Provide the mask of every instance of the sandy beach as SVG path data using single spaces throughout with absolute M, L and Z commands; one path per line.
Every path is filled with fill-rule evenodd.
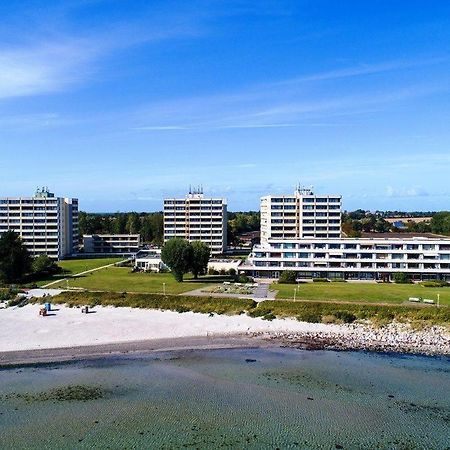
M 16 307 L 0 310 L 0 364 L 33 361 L 53 361 L 93 355 L 172 349 L 241 347 L 273 345 L 282 345 L 312 349 L 325 348 L 346 350 L 357 349 L 446 355 L 450 353 L 450 333 L 442 328 L 435 327 L 422 331 L 414 331 L 396 323 L 380 330 L 357 324 L 345 325 L 309 323 L 288 319 L 276 319 L 269 321 L 244 315 L 234 316 L 201 314 L 189 312 L 181 313 L 166 311 L 98 306 L 90 314 L 83 314 L 80 309 L 59 305 L 46 317 L 38 317 L 39 305 L 27 305 L 21 308 Z

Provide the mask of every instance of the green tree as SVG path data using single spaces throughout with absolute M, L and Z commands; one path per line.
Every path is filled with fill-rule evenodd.
M 127 220 L 126 214 L 118 213 L 120 214 L 117 214 L 114 221 L 113 220 L 112 230 L 114 234 L 126 234 Z
M 198 278 L 198 275 L 202 275 L 206 274 L 211 252 L 209 247 L 206 243 L 199 241 L 193 241 L 191 244 L 193 252 L 192 259 L 191 270 L 194 276 L 194 278 Z
M 56 274 L 61 272 L 62 270 L 56 263 L 53 259 L 44 254 L 42 254 L 35 258 L 32 262 L 32 272 L 36 275 L 51 275 Z
M 395 283 L 400 284 L 406 284 L 411 282 L 410 276 L 407 274 L 402 272 L 398 272 L 393 274 L 393 279 Z
M 193 250 L 192 245 L 186 240 L 179 238 L 174 238 L 167 241 L 164 245 L 161 252 L 161 259 L 170 269 L 177 282 L 182 282 L 185 273 L 189 272 L 192 266 Z
M 450 235 L 450 211 L 442 211 L 434 214 L 431 220 L 430 225 L 431 231 L 434 233 L 441 234 Z
M 148 243 L 152 242 L 154 237 L 153 227 L 153 223 L 152 222 L 151 217 L 149 214 L 145 214 L 142 220 L 141 230 L 141 234 L 143 242 Z
M 150 219 L 152 226 L 153 239 L 152 242 L 157 245 L 162 245 L 164 239 L 163 238 L 163 213 L 161 212 L 157 212 L 150 215 Z
M 135 213 L 137 212 L 133 212 L 128 214 L 126 226 L 126 231 L 130 234 L 138 234 L 140 233 L 141 225 L 139 214 Z
M 23 243 L 19 235 L 13 231 L 7 231 L 0 236 L 0 280 L 6 283 L 20 282 L 29 271 L 31 266 L 31 257 L 27 249 Z
M 296 282 L 296 273 L 295 271 L 287 270 L 280 273 L 279 282 L 281 284 L 295 284 Z

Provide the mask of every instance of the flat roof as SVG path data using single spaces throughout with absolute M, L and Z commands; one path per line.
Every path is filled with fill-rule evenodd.
M 361 235 L 362 238 L 373 238 L 390 239 L 388 238 L 396 239 L 426 238 L 430 239 L 445 238 L 450 239 L 450 236 L 441 235 L 437 234 L 430 233 L 410 232 L 389 232 L 385 233 L 367 232 L 362 232 Z

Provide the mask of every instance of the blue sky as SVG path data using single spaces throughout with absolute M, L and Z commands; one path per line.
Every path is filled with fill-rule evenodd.
M 228 197 L 229 210 L 258 209 L 260 195 L 292 192 L 296 184 L 313 185 L 318 193 L 343 194 L 345 209 L 450 210 L 450 2 L 440 0 L 356 1 L 315 0 L 203 1 L 103 1 L 76 0 L 66 1 L 14 0 L 0 4 L 0 196 L 29 195 L 40 185 L 47 185 L 59 195 L 78 197 L 83 211 L 159 211 L 164 196 L 183 195 L 190 185 L 202 184 L 206 193 Z

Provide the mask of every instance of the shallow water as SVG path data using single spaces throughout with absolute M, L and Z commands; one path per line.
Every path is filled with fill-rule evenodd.
M 450 364 L 447 358 L 371 354 L 359 352 L 306 351 L 292 349 L 240 349 L 236 350 L 200 350 L 154 354 L 149 356 L 108 358 L 81 362 L 0 370 L 0 448 L 109 448 L 113 449 L 148 448 L 230 448 L 247 449 L 324 448 L 439 449 L 450 448 Z M 62 401 L 25 398 L 21 395 L 42 393 L 70 385 L 80 385 L 102 388 L 103 398 L 84 401 Z

